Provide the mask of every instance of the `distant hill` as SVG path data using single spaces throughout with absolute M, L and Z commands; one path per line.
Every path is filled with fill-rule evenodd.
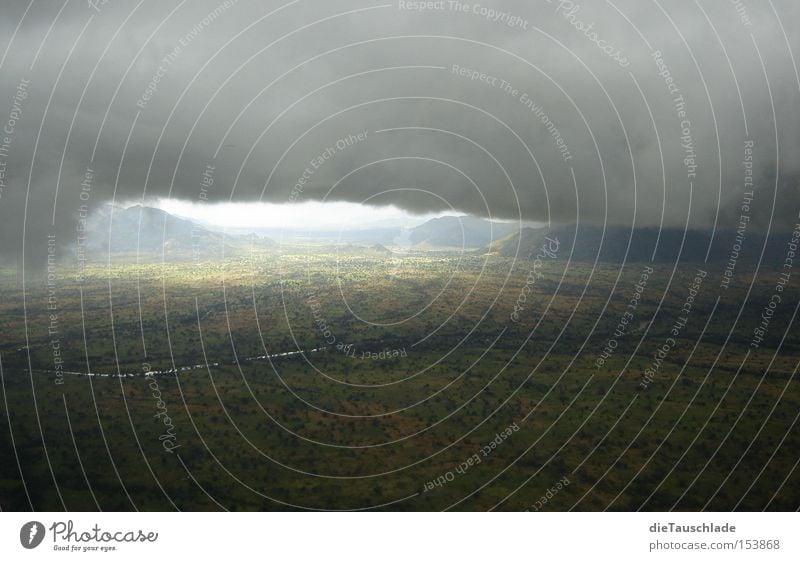
M 218 259 L 224 250 L 231 253 L 253 247 L 271 247 L 277 244 L 272 240 L 254 235 L 228 235 L 211 231 L 188 220 L 177 217 L 160 209 L 138 205 L 125 208 L 107 204 L 89 218 L 86 232 L 88 257 L 98 259 L 108 255 L 109 249 L 112 255 L 125 254 L 164 255 L 172 259 L 184 259 L 196 256 L 200 259 Z
M 326 230 L 302 229 L 258 228 L 255 232 L 286 241 L 300 241 L 304 240 L 342 244 L 352 244 L 372 247 L 380 245 L 390 249 L 399 247 L 424 249 L 433 248 L 462 248 L 477 249 L 516 231 L 519 225 L 487 221 L 489 220 L 468 216 L 452 217 L 448 216 L 429 220 L 421 225 L 409 228 L 391 227 L 372 227 L 361 229 Z
M 507 257 L 532 258 L 537 254 L 548 236 L 559 241 L 558 259 L 568 259 L 585 262 L 605 262 L 620 263 L 624 261 L 635 262 L 675 262 L 680 255 L 680 262 L 704 262 L 708 253 L 709 261 L 726 261 L 736 240 L 736 232 L 729 230 L 716 231 L 712 241 L 711 231 L 671 229 L 643 228 L 634 229 L 617 226 L 602 228 L 597 225 L 556 225 L 552 228 L 525 228 L 483 247 L 483 252 L 495 252 Z M 740 262 L 757 262 L 765 242 L 764 261 L 770 262 L 780 258 L 785 251 L 788 234 L 782 233 L 772 235 L 767 239 L 762 235 L 747 231 L 739 258 Z
M 409 240 L 414 245 L 421 245 L 435 247 L 456 247 L 477 248 L 507 236 L 517 229 L 517 225 L 511 224 L 492 222 L 479 218 L 468 216 L 453 217 L 447 216 L 432 219 L 417 227 L 410 230 Z
M 385 255 L 392 255 L 392 251 L 385 247 L 384 245 L 380 244 L 376 244 L 370 247 L 370 249 L 374 252 Z

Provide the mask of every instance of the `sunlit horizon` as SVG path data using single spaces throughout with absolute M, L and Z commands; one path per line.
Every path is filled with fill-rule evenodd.
M 251 228 L 271 228 L 291 230 L 354 230 L 385 227 L 413 228 L 431 219 L 446 216 L 463 216 L 467 213 L 453 211 L 419 214 L 415 214 L 392 205 L 382 206 L 373 206 L 356 203 L 337 201 L 326 202 L 314 201 L 295 203 L 238 202 L 205 204 L 174 199 L 162 198 L 151 204 L 155 207 L 177 216 L 219 227 L 234 229 Z

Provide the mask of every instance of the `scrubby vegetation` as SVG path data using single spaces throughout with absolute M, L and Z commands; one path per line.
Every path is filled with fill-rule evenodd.
M 720 269 L 710 267 L 686 321 L 645 387 L 641 383 L 682 312 L 697 266 L 655 265 L 624 333 L 614 337 L 645 264 L 617 266 L 546 260 L 531 284 L 531 261 L 515 261 L 497 254 L 412 252 L 396 259 L 374 250 L 286 247 L 233 254 L 223 261 L 90 264 L 81 283 L 70 266 L 59 266 L 53 294 L 43 281 L 22 286 L 10 271 L 3 272 L 0 298 L 3 410 L 0 419 L 0 506 L 3 510 L 338 509 L 381 508 L 396 510 L 527 510 L 564 476 L 571 482 L 547 502 L 546 510 L 793 509 L 800 507 L 797 414 L 800 404 L 796 368 L 800 354 L 798 330 L 788 328 L 799 303 L 797 287 L 788 286 L 758 349 L 749 345 L 774 288 L 777 271 L 738 270 L 729 290 L 719 288 Z M 489 446 L 515 422 L 519 428 Z

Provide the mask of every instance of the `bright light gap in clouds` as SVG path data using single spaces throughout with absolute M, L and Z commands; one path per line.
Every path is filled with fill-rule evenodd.
M 419 215 L 410 213 L 395 206 L 374 206 L 348 202 L 325 202 L 311 201 L 300 203 L 290 203 L 242 202 L 203 204 L 175 199 L 159 199 L 152 205 L 174 215 L 219 227 L 235 229 L 250 228 L 271 228 L 293 230 L 337 231 L 348 230 L 358 230 L 376 228 L 415 227 L 433 218 L 445 216 L 460 216 L 464 214 L 452 211 Z

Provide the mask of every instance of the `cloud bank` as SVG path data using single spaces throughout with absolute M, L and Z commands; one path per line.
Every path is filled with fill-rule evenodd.
M 786 229 L 799 220 L 800 82 L 798 78 L 800 4 L 790 1 L 615 1 L 375 2 L 360 0 L 253 2 L 213 1 L 129 2 L 2 4 L 0 76 L 0 256 L 15 262 L 44 260 L 49 235 L 66 244 L 80 235 L 80 218 L 107 201 L 145 201 L 168 197 L 207 204 L 231 201 L 303 202 L 325 200 L 396 206 L 416 213 L 454 211 L 501 219 L 690 228 L 735 227 L 745 218 L 750 229 Z

